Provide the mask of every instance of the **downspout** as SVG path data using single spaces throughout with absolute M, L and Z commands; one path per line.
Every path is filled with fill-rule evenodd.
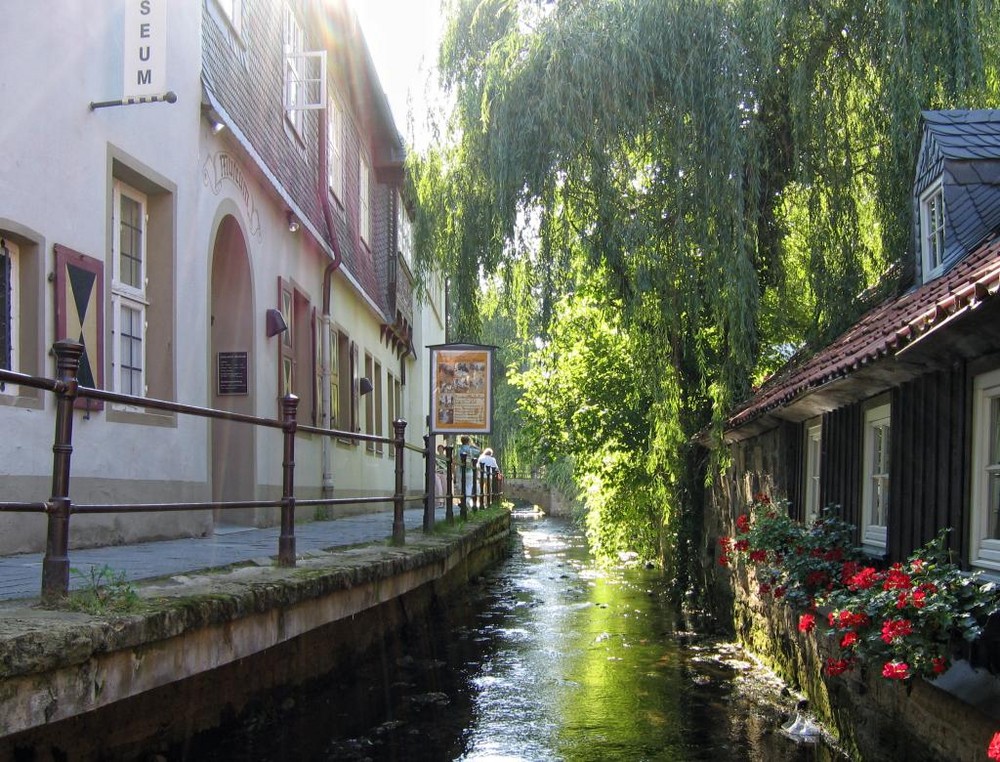
M 331 297 L 333 276 L 342 264 L 342 254 L 337 236 L 329 197 L 328 178 L 328 130 L 327 126 L 328 112 L 325 108 L 319 111 L 319 174 L 318 191 L 329 238 L 333 249 L 333 259 L 325 269 L 323 283 L 321 325 L 321 426 L 328 429 L 332 428 L 330 379 L 331 375 L 330 339 L 331 333 Z M 332 452 L 330 436 L 324 436 L 322 440 L 322 491 L 324 496 L 332 496 L 334 485 L 332 470 Z

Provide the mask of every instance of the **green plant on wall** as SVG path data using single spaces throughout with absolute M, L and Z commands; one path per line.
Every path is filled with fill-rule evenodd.
M 98 566 L 94 565 L 85 572 L 75 568 L 70 570 L 73 575 L 84 582 L 84 587 L 71 593 L 66 606 L 72 610 L 99 615 L 115 613 L 129 613 L 135 611 L 139 606 L 141 599 L 134 587 L 127 579 L 126 571 L 116 570 L 107 565 Z

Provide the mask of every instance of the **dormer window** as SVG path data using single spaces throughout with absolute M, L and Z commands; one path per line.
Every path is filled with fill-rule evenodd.
M 943 184 L 939 179 L 923 193 L 920 200 L 920 213 L 921 249 L 923 278 L 925 282 L 939 274 L 943 265 L 945 254 L 945 216 Z

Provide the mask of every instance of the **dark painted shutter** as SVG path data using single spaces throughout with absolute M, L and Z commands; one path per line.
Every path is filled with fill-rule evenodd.
M 14 339 L 11 331 L 12 327 L 11 312 L 11 258 L 4 242 L 0 241 L 0 368 L 11 371 L 12 343 Z
M 56 258 L 55 282 L 56 340 L 69 339 L 80 342 L 84 347 L 78 377 L 80 385 L 95 388 L 103 388 L 104 340 L 103 262 L 75 251 L 57 243 L 54 247 Z M 103 409 L 103 401 L 78 398 L 75 407 L 88 409 Z

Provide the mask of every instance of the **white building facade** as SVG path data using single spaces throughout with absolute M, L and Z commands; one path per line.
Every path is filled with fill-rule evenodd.
M 355 18 L 343 3 L 307 0 L 106 0 L 98 5 L 45 1 L 4 8 L 5 27 L 22 31 L 0 50 L 0 92 L 9 109 L 0 132 L 0 230 L 4 297 L 0 302 L 0 368 L 54 378 L 53 342 L 68 337 L 86 345 L 80 384 L 106 390 L 269 418 L 280 418 L 280 399 L 289 392 L 299 397 L 299 424 L 392 437 L 393 418 L 408 420 L 406 441 L 422 446 L 428 403 L 425 346 L 445 341 L 443 290 L 436 287 L 421 300 L 413 291 L 403 188 L 404 149 Z M 190 502 L 276 499 L 282 487 L 281 431 L 121 404 L 77 400 L 70 495 L 73 503 Z M 45 501 L 51 490 L 54 397 L 23 385 L 4 384 L 0 403 L 0 501 Z M 300 433 L 296 440 L 295 487 L 299 498 L 387 495 L 394 490 L 394 453 L 389 445 Z M 73 516 L 69 533 L 73 547 L 209 534 L 226 525 L 268 525 L 278 521 L 276 508 Z M 0 553 L 36 551 L 45 547 L 45 516 L 0 513 Z M 408 491 L 423 491 L 423 460 L 413 452 L 404 460 Z M 300 509 L 300 519 L 347 509 Z

